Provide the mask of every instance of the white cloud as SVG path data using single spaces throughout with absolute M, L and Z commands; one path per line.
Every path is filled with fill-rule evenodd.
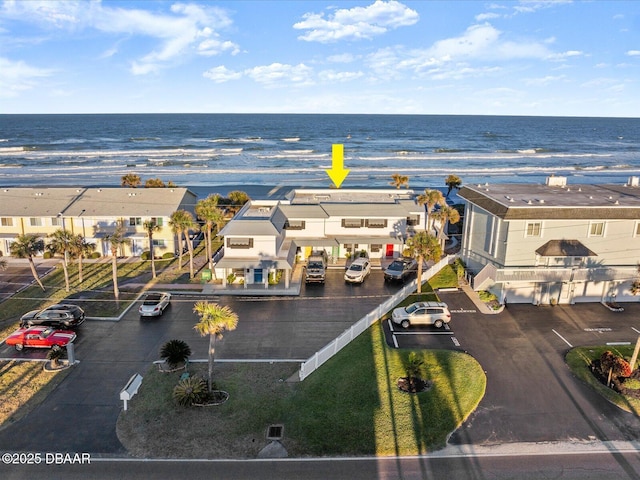
M 529 78 L 524 80 L 524 84 L 528 86 L 546 86 L 553 83 L 566 79 L 566 75 L 561 75 L 555 76 L 547 75 L 547 76 L 535 78 Z
M 4 2 L 1 13 L 3 17 L 60 29 L 94 29 L 102 32 L 129 37 L 143 36 L 152 38 L 158 42 L 156 48 L 141 57 L 131 61 L 131 70 L 134 75 L 141 75 L 151 73 L 178 62 L 190 53 L 209 56 L 225 53 L 237 54 L 240 48 L 232 41 L 220 39 L 219 31 L 229 27 L 233 23 L 225 11 L 214 6 L 182 3 L 171 4 L 170 12 L 163 13 L 131 8 L 120 7 L 118 3 L 102 3 L 98 1 L 70 1 L 34 0 L 21 2 L 15 1 Z M 117 54 L 113 49 L 105 53 L 103 57 Z M 126 48 L 118 51 L 126 52 Z
M 334 55 L 327 57 L 327 61 L 334 63 L 350 63 L 355 62 L 356 58 L 353 54 L 349 53 L 343 53 L 345 54 L 340 54 Z
M 640 50 L 630 50 L 626 52 L 626 55 L 631 56 L 640 56 Z
M 323 13 L 308 13 L 303 16 L 303 20 L 293 25 L 294 29 L 309 31 L 297 38 L 305 41 L 325 43 L 341 40 L 352 40 L 369 39 L 385 33 L 389 30 L 412 25 L 418 21 L 419 17 L 417 12 L 394 0 L 389 1 L 377 0 L 372 4 L 366 7 L 356 7 L 349 9 L 338 9 L 326 19 Z
M 569 51 L 550 54 L 547 58 L 550 60 L 558 61 L 562 61 L 568 58 L 573 57 L 578 57 L 585 56 L 585 53 L 581 51 L 573 50 L 569 50 Z
M 223 83 L 228 81 L 240 79 L 243 75 L 242 72 L 238 72 L 227 69 L 225 66 L 219 66 L 210 69 L 204 72 L 203 76 L 212 80 L 216 83 Z
M 338 72 L 331 70 L 324 70 L 319 73 L 319 77 L 322 81 L 331 83 L 342 82 L 346 82 L 354 80 L 363 77 L 364 73 L 360 71 L 354 72 Z
M 303 64 L 293 65 L 277 63 L 273 63 L 269 65 L 253 67 L 244 71 L 245 75 L 251 78 L 255 81 L 267 87 L 302 86 L 310 85 L 314 83 L 312 77 L 313 69 Z
M 484 13 L 476 15 L 475 20 L 479 22 L 483 22 L 487 20 L 496 19 L 494 18 L 499 18 L 503 15 L 493 12 L 489 12 L 491 13 Z
M 38 79 L 47 77 L 53 74 L 51 70 L 37 68 L 29 65 L 22 61 L 13 61 L 6 58 L 0 57 L 0 97 L 8 98 L 17 96 L 20 92 L 32 89 L 36 86 Z

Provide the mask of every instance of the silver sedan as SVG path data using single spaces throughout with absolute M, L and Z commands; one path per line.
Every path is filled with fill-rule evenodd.
M 170 305 L 171 294 L 166 292 L 161 292 L 155 293 L 148 293 L 145 297 L 142 304 L 139 308 L 139 313 L 141 317 L 148 316 L 161 316 L 166 308 Z

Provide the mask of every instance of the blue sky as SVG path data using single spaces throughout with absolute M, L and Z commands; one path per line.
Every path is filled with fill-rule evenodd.
M 93 1 L 15 0 L 0 2 L 0 113 L 133 113 L 154 112 L 487 114 L 494 115 L 640 116 L 640 1 L 629 1 L 382 1 L 315 0 L 311 1 Z

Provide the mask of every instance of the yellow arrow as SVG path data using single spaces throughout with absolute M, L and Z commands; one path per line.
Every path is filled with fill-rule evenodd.
M 326 172 L 337 188 L 339 188 L 350 172 L 350 170 L 344 168 L 344 144 L 332 144 L 332 168 L 324 171 Z

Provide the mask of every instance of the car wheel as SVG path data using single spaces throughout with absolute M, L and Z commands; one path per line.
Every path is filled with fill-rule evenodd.
M 17 351 L 22 351 L 24 347 L 22 344 L 17 344 L 16 343 L 15 348 Z
M 51 349 L 51 350 L 56 352 L 61 350 L 63 348 L 59 345 L 53 345 Z
M 443 324 L 443 321 L 441 320 L 437 320 L 434 322 L 434 326 L 437 328 L 442 328 Z
M 410 326 L 410 322 L 406 319 L 401 322 L 401 326 L 406 329 L 407 328 Z

